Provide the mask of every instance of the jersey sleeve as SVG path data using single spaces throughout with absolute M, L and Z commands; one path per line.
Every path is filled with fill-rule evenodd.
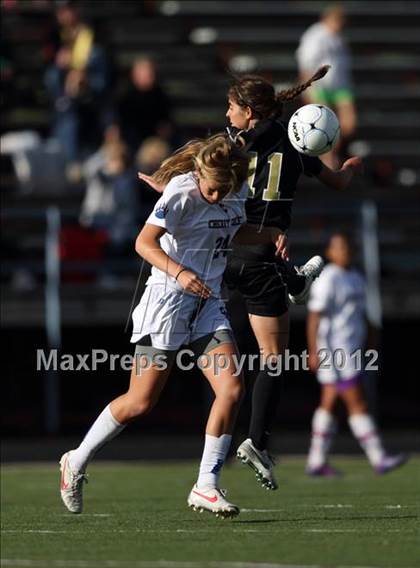
M 152 212 L 147 219 L 146 223 L 158 226 L 167 230 L 167 232 L 173 234 L 176 228 L 182 221 L 188 208 L 188 204 L 189 200 L 188 195 L 177 178 L 173 178 L 167 185 L 162 195 L 156 203 Z
M 328 309 L 333 298 L 334 289 L 333 288 L 333 278 L 327 273 L 322 273 L 319 277 L 312 285 L 310 291 L 310 295 L 308 303 L 308 310 L 311 312 L 326 312 Z
M 305 175 L 310 177 L 315 176 L 315 177 L 319 175 L 323 167 L 323 163 L 321 161 L 318 157 L 313 157 L 302 155 L 303 171 Z

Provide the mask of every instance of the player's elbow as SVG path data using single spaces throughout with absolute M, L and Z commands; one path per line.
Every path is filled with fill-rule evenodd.
M 338 177 L 334 182 L 332 186 L 332 189 L 334 189 L 338 191 L 343 191 L 347 188 L 348 184 L 347 180 L 344 179 L 340 177 Z
M 141 232 L 138 236 L 136 240 L 135 247 L 135 249 L 138 255 L 144 258 L 146 258 L 148 254 L 148 251 L 153 248 L 153 244 L 149 242 L 149 241 Z M 156 244 L 155 247 L 156 249 Z
M 337 173 L 335 180 L 336 178 L 336 189 L 340 191 L 347 189 L 351 182 L 353 176 L 347 171 L 342 170 L 338 172 Z
M 338 191 L 342 191 L 346 189 L 349 184 L 348 176 L 344 174 L 340 171 L 331 171 L 328 167 L 324 165 L 319 175 L 318 174 L 318 179 L 326 186 L 331 189 Z
M 135 250 L 139 256 L 143 256 L 144 247 L 144 243 L 142 238 L 141 233 L 140 233 L 137 238 L 135 244 Z

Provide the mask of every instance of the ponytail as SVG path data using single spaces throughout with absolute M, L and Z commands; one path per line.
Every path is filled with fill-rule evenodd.
M 233 99 L 239 106 L 251 108 L 255 114 L 256 118 L 277 118 L 282 114 L 283 108 L 283 104 L 296 98 L 314 82 L 325 76 L 331 66 L 325 65 L 317 70 L 311 78 L 307 81 L 290 89 L 280 91 L 276 93 L 273 85 L 262 77 L 254 75 L 246 75 L 236 80 L 235 84 L 229 89 L 228 97 Z
M 312 85 L 312 83 L 324 77 L 327 73 L 330 68 L 330 65 L 325 65 L 320 67 L 309 80 L 290 89 L 283 90 L 276 94 L 276 100 L 280 103 L 290 101 L 294 99 L 300 95 L 304 91 Z

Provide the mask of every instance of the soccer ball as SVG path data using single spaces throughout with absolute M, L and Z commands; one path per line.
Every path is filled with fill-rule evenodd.
M 299 152 L 309 156 L 318 156 L 330 151 L 339 139 L 340 127 L 337 117 L 333 111 L 324 105 L 312 104 L 308 104 L 298 109 L 291 117 L 288 126 L 288 133 L 289 139 L 294 148 Z

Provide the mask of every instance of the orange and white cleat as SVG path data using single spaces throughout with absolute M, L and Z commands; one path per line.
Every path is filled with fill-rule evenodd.
M 72 452 L 67 452 L 60 458 L 60 469 L 61 473 L 60 488 L 61 497 L 64 504 L 69 511 L 73 513 L 81 513 L 83 509 L 83 483 L 87 481 L 87 474 L 72 471 L 69 462 L 69 454 Z
M 193 510 L 202 512 L 207 511 L 212 513 L 221 518 L 227 518 L 237 516 L 240 511 L 238 507 L 226 500 L 226 491 L 217 488 L 211 487 L 198 488 L 195 484 L 188 497 L 187 503 Z

